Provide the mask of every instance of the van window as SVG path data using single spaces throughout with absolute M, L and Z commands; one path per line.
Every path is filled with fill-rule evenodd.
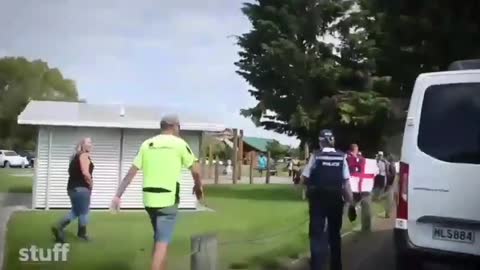
M 458 84 L 432 85 L 426 90 L 421 111 L 418 139 L 418 146 L 420 150 L 434 158 L 447 162 L 456 163 L 461 163 L 480 164 L 480 83 L 462 83 Z

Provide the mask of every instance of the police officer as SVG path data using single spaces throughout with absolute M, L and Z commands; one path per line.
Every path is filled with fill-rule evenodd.
M 330 266 L 332 270 L 338 270 L 342 269 L 341 255 L 341 237 L 340 232 L 342 224 L 343 209 L 345 200 L 349 203 L 353 202 L 353 197 L 349 182 L 350 175 L 345 153 L 335 150 L 333 133 L 329 130 L 321 130 L 319 137 L 319 142 L 321 150 L 312 154 L 309 161 L 302 174 L 307 186 L 307 194 L 309 205 L 310 227 L 311 270 L 318 270 L 323 269 L 328 251 L 328 246 L 330 246 Z
M 167 249 L 172 237 L 176 221 L 178 209 L 180 185 L 178 181 L 181 179 L 182 172 L 182 168 L 186 168 L 190 170 L 194 181 L 194 187 L 193 191 L 196 195 L 198 200 L 203 198 L 203 192 L 198 165 L 196 159 L 189 146 L 179 135 L 180 126 L 178 118 L 174 115 L 168 115 L 162 118 L 160 125 L 161 133 L 154 137 L 150 138 L 143 142 L 135 159 L 129 171 L 120 184 L 116 194 L 112 202 L 112 208 L 117 210 L 120 206 L 120 198 L 139 170 L 143 171 L 143 202 L 153 227 L 154 237 L 154 247 L 153 258 L 151 266 L 151 270 L 166 270 L 166 261 Z

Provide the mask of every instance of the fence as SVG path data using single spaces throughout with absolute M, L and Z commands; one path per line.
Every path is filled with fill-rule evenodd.
M 272 183 L 272 176 L 282 177 L 283 180 L 289 178 L 293 181 L 292 175 L 288 174 L 287 163 L 272 164 L 269 151 L 267 154 L 267 169 L 259 170 L 253 152 L 249 157 L 246 165 L 239 161 L 235 162 L 232 162 L 231 167 L 227 168 L 228 165 L 224 164 L 217 159 L 212 160 L 204 159 L 201 160 L 202 176 L 203 179 L 210 179 L 216 184 L 230 182 L 228 183 L 237 184 L 241 182 L 245 183 L 247 182 L 251 184 L 258 183 L 260 178 L 262 183 L 268 184 Z

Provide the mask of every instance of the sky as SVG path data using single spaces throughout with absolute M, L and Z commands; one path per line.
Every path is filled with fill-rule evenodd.
M 237 74 L 233 63 L 238 59 L 238 49 L 233 36 L 248 32 L 251 26 L 248 20 L 241 12 L 243 0 L 178 0 L 172 1 L 150 0 L 128 1 L 124 0 L 0 0 L 0 56 L 23 56 L 31 60 L 40 59 L 48 62 L 49 66 L 59 68 L 66 78 L 75 80 L 80 97 L 94 104 L 120 104 L 169 107 L 178 111 L 181 118 L 181 111 L 196 112 L 228 127 L 244 129 L 245 136 L 273 138 L 285 144 L 296 146 L 299 142 L 294 138 L 257 128 L 250 120 L 239 115 L 240 109 L 252 107 L 257 102 L 248 94 L 249 85 Z

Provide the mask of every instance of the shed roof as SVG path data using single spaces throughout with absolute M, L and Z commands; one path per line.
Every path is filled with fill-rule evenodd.
M 101 127 L 135 129 L 159 129 L 160 121 L 163 115 L 171 113 L 171 111 L 163 110 L 151 107 L 130 106 L 118 105 L 102 105 L 72 102 L 44 101 L 30 101 L 24 110 L 18 117 L 17 122 L 22 125 L 51 126 Z M 179 112 L 180 124 L 182 130 L 213 131 L 220 131 L 225 130 L 225 126 L 205 119 L 199 119 L 199 117 Z
M 243 142 L 247 144 L 253 148 L 261 152 L 267 152 L 267 146 L 268 144 L 273 142 L 275 140 L 271 139 L 268 139 L 256 137 L 244 137 L 243 140 Z

